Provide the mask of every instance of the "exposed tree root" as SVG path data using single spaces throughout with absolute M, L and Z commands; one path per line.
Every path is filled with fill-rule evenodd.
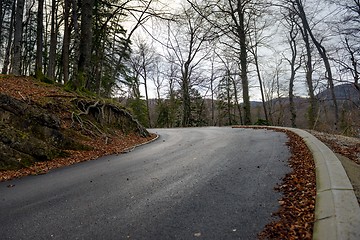
M 74 99 L 73 101 L 77 107 L 78 112 L 72 112 L 71 118 L 72 120 L 71 127 L 75 129 L 77 124 L 83 130 L 87 133 L 93 136 L 102 136 L 107 143 L 109 139 L 109 137 L 105 130 L 103 130 L 103 126 L 107 125 L 116 124 L 122 125 L 123 132 L 126 132 L 127 125 L 132 125 L 136 127 L 136 131 L 140 136 L 148 138 L 149 134 L 145 128 L 126 110 L 111 104 L 105 103 L 98 101 L 92 103 L 82 100 Z M 128 119 L 129 124 L 120 119 Z M 89 118 L 95 119 L 95 121 L 90 121 Z M 100 126 L 96 125 L 97 122 Z

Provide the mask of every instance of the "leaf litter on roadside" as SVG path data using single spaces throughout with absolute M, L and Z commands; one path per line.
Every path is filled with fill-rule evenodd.
M 280 207 L 278 211 L 272 214 L 276 219 L 272 222 L 267 224 L 263 230 L 258 236 L 259 239 L 277 239 L 281 240 L 290 239 L 312 239 L 313 227 L 315 216 L 316 179 L 315 174 L 315 165 L 312 154 L 301 137 L 289 130 L 267 127 L 246 127 L 244 128 L 265 129 L 286 133 L 288 137 L 288 144 L 291 154 L 288 164 L 291 168 L 291 172 L 284 177 L 281 184 L 274 189 L 282 193 L 282 197 L 278 200 Z M 240 129 L 245 127 L 239 126 Z
M 125 135 L 120 132 L 113 135 L 111 140 L 111 144 L 107 144 L 100 138 L 96 138 L 86 142 L 86 144 L 90 146 L 94 146 L 94 149 L 90 150 L 76 151 L 72 150 L 68 150 L 69 157 L 56 158 L 49 161 L 37 162 L 33 165 L 29 167 L 15 170 L 0 171 L 0 182 L 22 177 L 30 175 L 38 175 L 45 174 L 51 170 L 61 167 L 66 166 L 72 165 L 77 163 L 96 159 L 103 156 L 114 154 L 118 154 L 126 152 L 128 149 L 140 144 L 144 143 L 156 137 L 155 133 L 150 135 L 152 136 L 145 138 L 141 137 L 135 134 L 131 134 Z
M 268 224 L 265 228 L 259 235 L 259 239 L 312 239 L 313 226 L 315 214 L 316 181 L 315 172 L 315 165 L 312 154 L 303 140 L 303 139 L 296 134 L 288 130 L 278 129 L 272 129 L 278 131 L 285 132 L 289 138 L 288 145 L 292 154 L 289 160 L 289 164 L 292 170 L 292 171 L 285 176 L 281 185 L 275 188 L 278 191 L 283 192 L 283 197 L 279 200 L 280 208 L 276 213 L 272 214 L 278 217 L 278 219 Z

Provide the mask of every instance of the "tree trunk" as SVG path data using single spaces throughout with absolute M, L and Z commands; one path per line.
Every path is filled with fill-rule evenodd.
M 240 121 L 241 126 L 243 123 L 242 113 L 241 110 L 241 106 L 238 99 L 238 93 L 236 83 L 234 79 L 233 82 L 234 94 L 235 100 L 235 104 L 236 104 L 239 115 Z
M 152 127 L 150 114 L 149 101 L 148 91 L 147 78 L 147 71 L 145 65 L 144 65 L 145 63 L 143 62 L 144 79 L 145 95 L 146 101 L 147 115 L 148 123 L 150 128 Z M 144 57 L 144 62 L 145 60 L 145 55 Z
M 277 69 L 276 76 L 276 83 L 277 97 L 279 104 L 279 112 L 278 117 L 276 122 L 277 126 L 283 126 L 283 117 L 284 109 L 280 92 L 280 85 L 279 76 L 279 72 Z
M 291 122 L 291 126 L 294 128 L 296 128 L 296 110 L 294 100 L 294 85 L 295 73 L 293 65 L 291 65 L 291 75 L 289 81 L 289 101 L 290 113 L 291 117 L 290 118 Z
M 3 36 L 2 38 L 3 28 L 3 21 L 5 12 L 5 8 L 3 8 L 3 0 L 0 0 L 0 45 L 1 47 L 2 40 Z
M 263 84 L 262 80 L 259 66 L 257 52 L 257 48 L 254 53 L 254 58 L 255 62 L 256 70 L 258 77 L 260 89 L 262 100 L 263 109 L 265 117 L 265 121 L 266 120 L 268 124 L 269 122 L 268 113 L 267 111 L 266 102 L 264 94 Z
M 238 12 L 239 22 L 238 31 L 240 46 L 240 57 L 241 75 L 240 75 L 242 83 L 243 93 L 243 98 L 244 120 L 244 124 L 246 125 L 250 125 L 252 124 L 251 115 L 251 110 L 249 92 L 249 86 L 247 72 L 247 45 L 246 41 L 245 22 L 245 18 L 243 10 L 242 1 L 238 0 Z
M 91 56 L 92 46 L 93 28 L 92 30 L 93 24 L 93 19 L 92 21 L 93 14 L 94 0 L 82 0 L 81 9 L 82 9 L 81 16 L 81 28 L 79 56 L 78 67 L 78 72 L 76 81 L 74 84 L 74 88 L 80 89 L 84 87 L 88 89 L 90 88 L 91 81 L 90 78 L 90 68 Z
M 21 75 L 21 48 L 22 34 L 23 30 L 22 25 L 23 16 L 24 4 L 24 0 L 18 0 L 17 3 L 15 21 L 14 43 L 13 51 L 12 66 L 12 74 L 17 75 Z
M 174 81 L 173 76 L 174 72 L 172 71 L 171 70 L 171 75 L 169 78 L 169 103 L 168 107 L 169 111 L 168 116 L 168 123 L 167 127 L 169 128 L 174 127 L 175 112 L 176 106 L 176 101 L 174 93 Z M 173 66 L 170 67 L 173 68 Z
M 51 15 L 51 21 L 50 40 L 49 60 L 48 70 L 47 73 L 47 77 L 52 80 L 56 79 L 55 78 L 56 55 L 57 35 L 57 25 L 56 21 L 57 11 L 56 0 L 52 0 Z
M 12 7 L 11 20 L 9 30 L 9 34 L 6 49 L 4 61 L 4 64 L 2 70 L 2 74 L 6 74 L 8 73 L 8 69 L 10 62 L 10 54 L 11 50 L 12 38 L 14 28 L 15 14 L 15 1 L 13 1 Z
M 74 50 L 73 55 L 74 55 L 73 59 L 74 59 L 71 63 L 73 71 L 73 80 L 75 80 L 77 76 L 76 77 L 78 70 L 79 52 L 80 36 L 80 32 L 78 20 L 77 9 L 78 4 L 78 0 L 69 0 L 72 4 L 72 12 L 71 16 L 74 34 L 73 40 L 74 38 L 73 48 Z
M 232 84 L 230 84 L 230 73 L 228 70 L 226 78 L 226 91 L 227 97 L 226 95 L 227 99 L 227 108 L 228 124 L 229 126 L 232 125 L 231 112 L 231 96 L 230 89 Z
M 35 73 L 36 78 L 41 78 L 43 75 L 42 71 L 43 67 L 42 65 L 43 63 L 43 14 L 44 0 L 38 0 L 38 4 L 37 21 L 37 42 L 36 47 L 37 45 L 36 54 Z
M 102 84 L 102 66 L 104 63 L 104 46 L 103 42 L 99 42 L 98 45 L 97 49 L 95 50 L 96 58 L 97 58 L 96 63 L 93 64 L 93 77 L 95 80 L 95 84 L 91 86 L 91 91 L 93 91 L 98 95 L 100 96 L 101 92 Z
M 312 56 L 312 52 L 309 38 L 308 33 L 303 25 L 302 26 L 298 25 L 299 29 L 301 32 L 303 40 L 304 40 L 306 52 L 306 81 L 308 88 L 308 92 L 310 99 L 310 106 L 308 110 L 308 114 L 309 128 L 313 129 L 315 126 L 316 117 L 315 114 L 317 113 L 318 103 L 317 105 L 317 100 L 315 97 L 314 91 L 312 73 L 313 75 Z
M 69 65 L 70 45 L 70 33 L 69 20 L 70 4 L 70 0 L 65 0 L 64 15 L 64 32 L 63 39 L 62 58 L 63 78 L 63 83 L 66 84 L 69 80 Z
M 182 86 L 183 106 L 183 112 L 182 127 L 188 127 L 190 123 L 191 109 L 191 103 L 189 91 L 190 90 L 189 87 L 189 64 L 187 61 L 184 65 L 184 68 L 182 76 Z
M 315 122 L 318 105 L 315 96 L 314 91 L 312 74 L 313 72 L 312 62 L 311 49 L 309 41 L 307 37 L 306 38 L 306 48 L 307 56 L 306 67 L 307 65 L 306 74 L 306 82 L 307 82 L 310 100 L 310 107 L 308 112 L 309 120 L 309 125 L 310 129 L 315 127 Z M 306 30 L 304 30 L 306 35 L 307 35 Z
M 212 61 L 211 75 L 210 82 L 211 98 L 211 126 L 216 126 L 215 121 L 215 107 L 214 90 L 214 77 L 215 79 L 214 72 L 214 62 Z
M 36 1 L 27 1 L 27 5 L 26 14 L 27 12 L 26 19 L 22 24 L 24 28 L 25 27 L 23 30 L 22 40 L 22 51 L 23 55 L 21 57 L 21 74 L 26 75 L 28 75 L 34 72 L 34 69 L 32 69 L 34 61 L 32 56 L 36 56 L 36 52 L 33 50 L 36 50 L 36 41 L 29 41 L 29 37 L 30 38 L 35 35 L 36 37 L 36 30 L 34 31 L 33 25 L 31 22 L 32 18 L 31 13 L 33 12 L 37 12 L 32 10 L 34 8 Z

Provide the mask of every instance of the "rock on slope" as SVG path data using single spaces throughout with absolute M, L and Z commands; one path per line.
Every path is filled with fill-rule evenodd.
M 45 161 L 60 157 L 70 156 L 74 151 L 89 150 L 93 148 L 94 140 L 101 141 L 107 144 L 111 144 L 112 139 L 123 135 L 134 134 L 140 137 L 148 137 L 149 133 L 131 116 L 127 110 L 114 101 L 83 96 L 64 91 L 62 87 L 43 83 L 31 78 L 0 75 L 0 170 L 16 169 L 29 166 L 38 161 Z

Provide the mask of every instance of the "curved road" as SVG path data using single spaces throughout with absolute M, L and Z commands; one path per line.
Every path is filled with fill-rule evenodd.
M 0 239 L 7 239 L 231 239 L 254 239 L 267 223 L 272 220 L 271 213 L 277 210 L 279 194 L 274 191 L 274 187 L 289 170 L 287 163 L 290 154 L 286 145 L 287 138 L 285 134 L 266 130 L 219 128 L 190 128 L 186 129 L 154 129 L 150 131 L 160 133 L 160 138 L 153 143 L 140 147 L 129 153 L 116 156 L 110 156 L 52 171 L 48 174 L 0 183 Z

